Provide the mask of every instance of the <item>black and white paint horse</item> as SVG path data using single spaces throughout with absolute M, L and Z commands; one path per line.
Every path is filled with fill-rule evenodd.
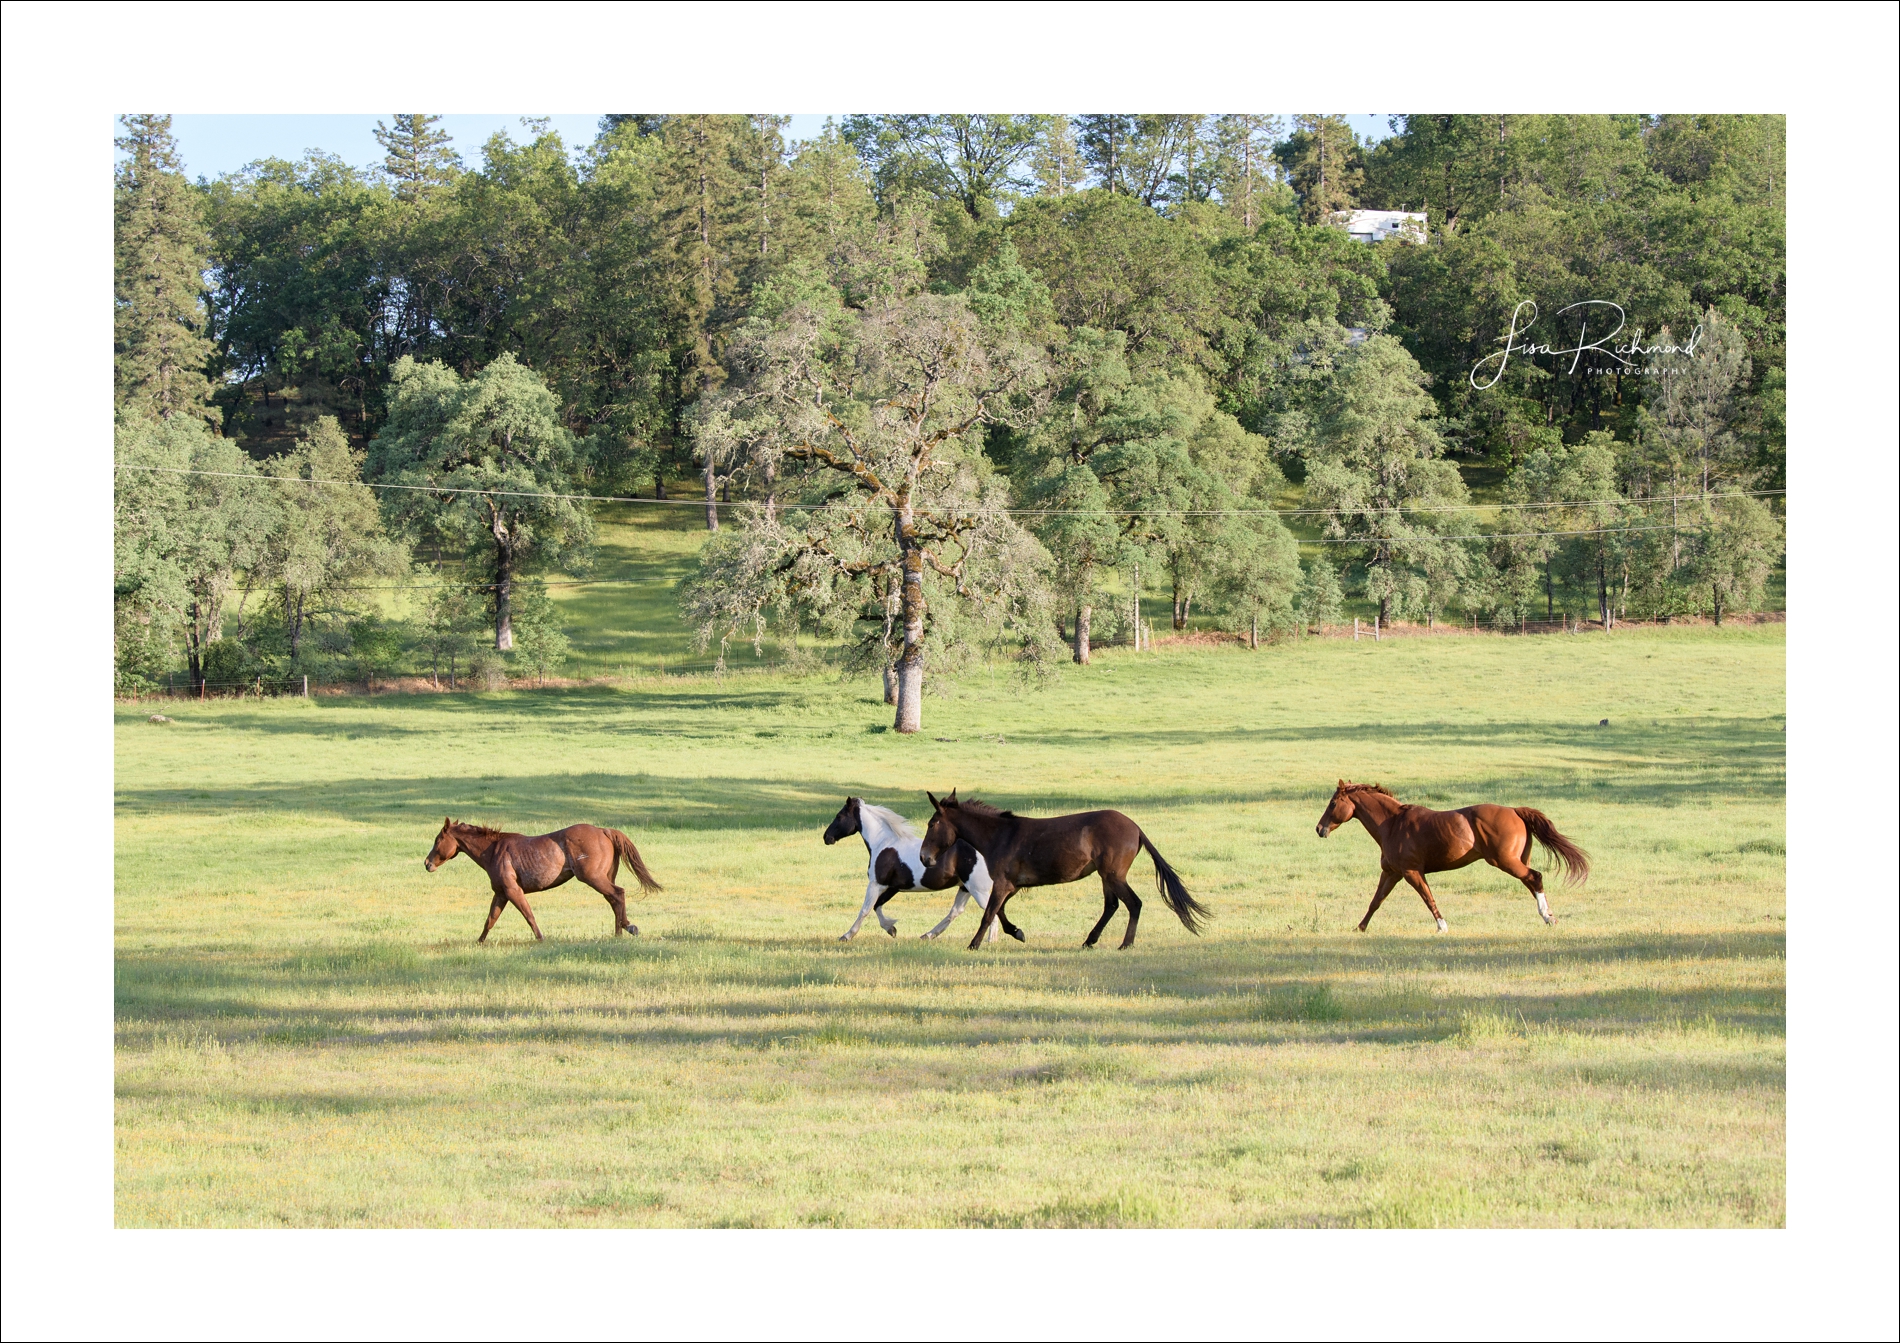
M 921 937 L 932 940 L 945 931 L 974 898 L 980 910 L 987 910 L 992 884 L 988 868 L 981 854 L 965 842 L 929 875 L 918 855 L 922 837 L 895 811 L 850 796 L 822 836 L 827 846 L 853 834 L 862 835 L 868 854 L 867 886 L 862 907 L 852 925 L 838 940 L 848 941 L 854 938 L 868 915 L 875 914 L 882 928 L 895 937 L 898 925 L 884 914 L 882 907 L 900 890 L 958 888 L 953 904 L 943 919 Z M 1004 918 L 1002 929 L 1022 941 L 1022 931 Z M 993 921 L 986 940 L 995 941 L 998 929 Z

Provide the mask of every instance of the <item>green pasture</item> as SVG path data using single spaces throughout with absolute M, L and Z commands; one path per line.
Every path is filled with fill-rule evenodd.
M 1108 652 L 1043 693 L 980 671 L 926 704 L 922 738 L 898 739 L 873 682 L 767 672 L 725 678 L 641 675 L 584 690 L 119 707 L 116 711 L 116 1215 L 121 1226 L 467 1226 L 1780 1225 L 1785 1217 L 1785 820 L 1783 631 L 1779 626 L 1513 638 L 1477 637 Z M 822 846 L 818 834 L 848 793 L 924 817 L 922 790 L 956 787 L 1033 814 L 1112 805 L 1132 814 L 1216 917 L 1196 939 L 1151 898 L 1133 951 L 1078 949 L 1101 904 L 1097 882 L 1024 892 L 1009 907 L 1030 940 L 969 953 L 973 913 L 936 944 L 915 939 L 948 906 L 947 892 L 897 897 L 898 940 L 868 929 L 841 945 L 864 888 L 862 845 Z M 1377 870 L 1375 846 L 1356 824 L 1320 842 L 1312 825 L 1342 774 L 1435 806 L 1489 800 L 1541 807 L 1596 859 L 1588 886 L 1552 889 L 1553 928 L 1516 884 L 1485 866 L 1436 878 L 1446 935 L 1404 887 L 1356 934 Z M 511 912 L 480 948 L 486 878 L 464 858 L 429 876 L 420 863 L 445 813 L 531 832 L 583 820 L 626 828 L 667 890 L 631 903 L 640 938 L 614 940 L 606 902 L 575 882 L 535 898 L 544 945 Z M 626 646 L 655 626 L 653 593 L 628 587 L 598 622 Z M 683 636 L 665 635 L 624 665 L 649 673 Z M 1130 880 L 1153 889 L 1145 856 Z

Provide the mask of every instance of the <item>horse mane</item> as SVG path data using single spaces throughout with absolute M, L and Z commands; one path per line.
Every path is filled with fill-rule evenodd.
M 1349 794 L 1367 792 L 1395 798 L 1391 792 L 1378 784 L 1365 784 L 1342 781 L 1337 791 Z
M 459 833 L 471 834 L 480 837 L 499 837 L 504 833 L 494 828 L 473 823 L 456 821 L 451 823 L 451 829 Z
M 909 822 L 896 812 L 888 808 L 866 802 L 859 799 L 860 814 L 869 813 L 893 830 L 900 839 L 917 839 L 921 838 Z
M 1014 818 L 1014 812 L 1001 809 L 978 798 L 972 797 L 958 800 L 952 805 L 962 810 L 985 816 L 1003 818 Z

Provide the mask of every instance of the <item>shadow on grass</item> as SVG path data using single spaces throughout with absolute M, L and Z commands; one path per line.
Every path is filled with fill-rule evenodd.
M 614 1048 L 947 1049 L 1022 1043 L 1062 1047 L 1207 1045 L 1271 1046 L 1292 1041 L 1374 1046 L 1468 1038 L 1475 1044 L 1535 1042 L 1543 1032 L 1609 1036 L 1699 1025 L 1714 1031 L 1777 1039 L 1785 1034 L 1785 991 L 1683 980 L 1681 963 L 1699 960 L 1781 961 L 1786 943 L 1779 933 L 1740 931 L 1560 941 L 1504 938 L 1430 944 L 1255 939 L 1124 955 L 1036 949 L 971 954 L 934 944 L 897 944 L 878 957 L 833 944 L 668 939 L 420 949 L 398 943 L 361 944 L 277 957 L 212 962 L 186 953 L 120 953 L 115 1006 L 123 1034 L 365 1048 L 471 1041 L 498 1044 L 570 1043 Z M 1589 984 L 1593 967 L 1612 962 L 1655 964 L 1650 986 L 1467 993 L 1435 977 L 1528 974 Z M 1730 1063 L 1763 1084 L 1780 1065 Z M 527 1007 L 522 1002 L 557 996 L 565 1006 Z M 383 1000 L 338 1006 L 339 995 Z
M 1486 800 L 1510 803 L 1572 798 L 1602 803 L 1664 807 L 1735 794 L 1778 796 L 1785 792 L 1785 743 L 1756 720 L 1656 728 L 1652 737 L 1619 739 L 1612 733 L 1523 723 L 1486 732 L 1448 725 L 1393 728 L 1374 725 L 1241 734 L 1260 743 L 1314 742 L 1314 766 L 1301 778 L 1202 779 L 1164 790 L 1122 782 L 1113 795 L 1079 799 L 1071 789 L 990 789 L 982 776 L 1003 773 L 1001 765 L 973 765 L 934 743 L 918 742 L 917 782 L 910 797 L 851 778 L 685 777 L 637 773 L 506 773 L 509 732 L 495 734 L 495 775 L 347 779 L 228 788 L 123 788 L 116 794 L 119 811 L 131 815 L 191 810 L 310 813 L 348 818 L 419 810 L 425 813 L 477 806 L 515 809 L 537 816 L 633 813 L 649 825 L 697 829 L 793 829 L 830 820 L 815 813 L 849 795 L 865 796 L 922 816 L 922 789 L 946 792 L 953 786 L 1031 815 L 1109 805 L 1125 810 L 1276 803 L 1322 806 L 1338 770 L 1321 747 L 1379 741 L 1400 767 L 1411 758 L 1429 775 L 1432 749 L 1515 744 L 1528 751 L 1573 753 L 1567 767 L 1491 775 L 1409 791 L 1401 767 L 1379 779 L 1405 799 L 1447 808 Z M 730 743 L 741 738 L 727 719 L 708 720 L 706 732 L 655 732 L 635 720 L 601 721 L 580 713 L 567 726 L 592 738 L 682 736 Z M 322 715 L 239 714 L 225 721 L 254 719 L 261 731 L 325 735 L 339 740 L 374 739 L 386 729 L 322 721 Z M 785 723 L 754 737 L 762 750 L 780 758 L 800 744 L 842 737 L 848 747 L 854 729 Z M 1228 732 L 1135 733 L 1119 746 L 1206 744 Z M 545 722 L 561 721 L 562 707 L 513 701 L 509 714 Z M 388 732 L 435 736 L 442 729 L 395 725 Z M 446 711 L 450 718 L 479 715 L 479 706 L 457 705 Z M 1089 737 L 1065 734 L 1063 743 L 1080 751 Z M 1624 757 L 1640 748 L 1648 757 L 1639 765 Z M 775 705 L 797 699 L 786 691 L 772 695 Z M 666 696 L 701 704 L 704 697 Z

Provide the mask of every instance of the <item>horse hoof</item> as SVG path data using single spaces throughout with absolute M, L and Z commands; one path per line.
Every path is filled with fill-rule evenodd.
M 1444 919 L 1440 918 L 1436 920 L 1436 928 L 1438 932 L 1444 932 L 1448 930 L 1448 924 Z
M 1008 934 L 1020 942 L 1026 943 L 1026 935 L 1019 929 L 1010 929 Z
M 893 924 L 885 930 L 889 936 L 896 939 L 898 931 L 897 926 Z

